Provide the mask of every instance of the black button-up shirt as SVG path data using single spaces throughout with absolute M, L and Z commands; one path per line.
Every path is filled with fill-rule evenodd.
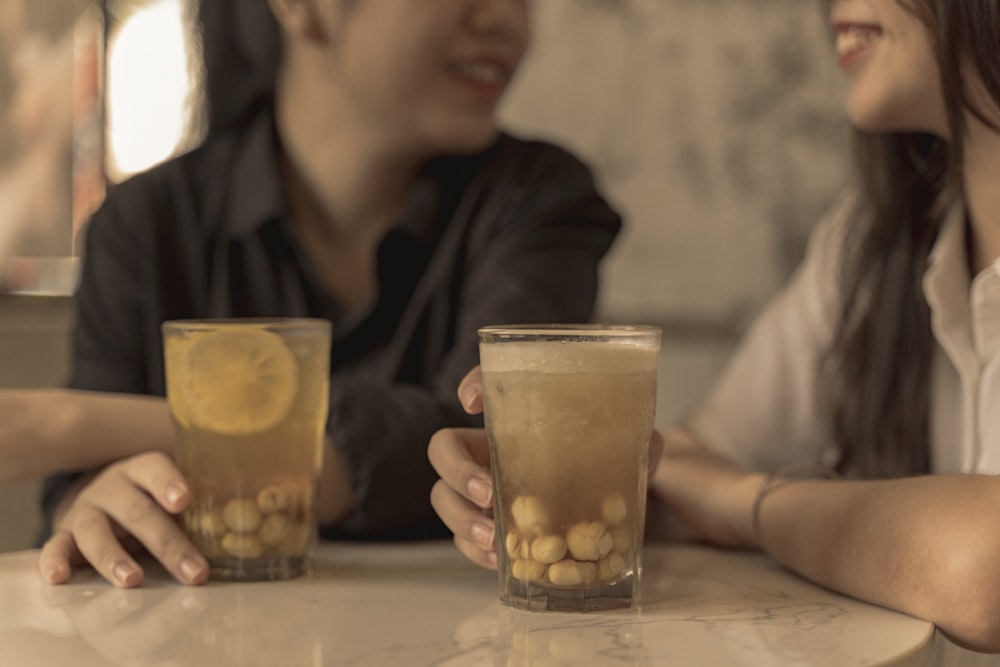
M 482 155 L 440 158 L 428 164 L 411 193 L 404 213 L 382 239 L 377 250 L 378 294 L 368 306 L 346 312 L 321 286 L 290 219 L 279 174 L 273 115 L 266 111 L 241 128 L 209 139 L 199 148 L 114 187 L 88 225 L 73 344 L 72 388 L 164 396 L 161 323 L 169 319 L 271 316 L 316 316 L 333 321 L 329 437 L 347 458 L 358 508 L 341 526 L 323 528 L 326 535 L 370 538 L 421 537 L 447 533 L 429 505 L 429 491 L 436 477 L 427 460 L 426 448 L 432 433 L 441 427 L 481 423 L 464 414 L 454 392 L 462 376 L 478 362 L 477 327 L 497 324 L 586 321 L 592 317 L 598 285 L 598 264 L 620 229 L 619 217 L 599 195 L 589 170 L 569 153 L 546 143 L 522 141 L 505 134 Z M 48 518 L 75 476 L 59 475 L 46 481 L 43 500 Z

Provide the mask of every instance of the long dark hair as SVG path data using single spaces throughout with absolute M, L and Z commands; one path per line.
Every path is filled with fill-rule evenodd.
M 282 53 L 281 30 L 266 0 L 199 0 L 197 10 L 203 60 L 207 132 L 212 133 L 242 122 L 254 114 L 261 106 L 272 102 Z
M 985 120 L 981 110 L 974 107 L 963 71 L 976 73 L 991 98 L 1000 104 L 1000 4 L 995 0 L 897 0 L 927 25 L 937 54 L 951 141 L 920 133 L 875 134 L 855 132 L 855 150 L 863 189 L 856 213 L 857 225 L 849 232 L 841 278 L 844 300 L 833 342 L 824 363 L 835 440 L 840 451 L 839 472 L 881 479 L 930 472 L 930 389 L 933 342 L 929 309 L 922 292 L 922 279 L 947 206 L 959 195 L 967 112 Z

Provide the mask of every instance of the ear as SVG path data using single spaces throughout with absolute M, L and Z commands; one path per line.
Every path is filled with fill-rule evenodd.
M 293 38 L 303 38 L 310 41 L 325 41 L 328 37 L 327 31 L 324 25 L 320 11 L 315 0 L 268 0 L 272 13 L 285 32 Z

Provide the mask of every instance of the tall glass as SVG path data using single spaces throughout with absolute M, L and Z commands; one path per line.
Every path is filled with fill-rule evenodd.
M 480 357 L 484 388 L 485 422 L 491 450 L 501 603 L 514 607 L 535 610 L 586 611 L 630 607 L 638 603 L 648 463 L 648 443 L 654 424 L 660 330 L 652 327 L 581 325 L 488 327 L 479 330 Z
M 185 530 L 211 565 L 211 577 L 220 580 L 267 580 L 293 578 L 311 570 L 316 538 L 316 510 L 318 479 L 323 461 L 324 430 L 328 413 L 330 322 L 316 319 L 236 319 L 171 321 L 162 324 L 168 402 L 177 433 L 177 460 L 194 496 L 182 519 Z

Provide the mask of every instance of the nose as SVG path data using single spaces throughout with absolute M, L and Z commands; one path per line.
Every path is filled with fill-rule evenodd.
M 471 20 L 472 27 L 476 31 L 518 46 L 523 49 L 530 40 L 530 22 L 528 4 L 528 0 L 475 0 Z

